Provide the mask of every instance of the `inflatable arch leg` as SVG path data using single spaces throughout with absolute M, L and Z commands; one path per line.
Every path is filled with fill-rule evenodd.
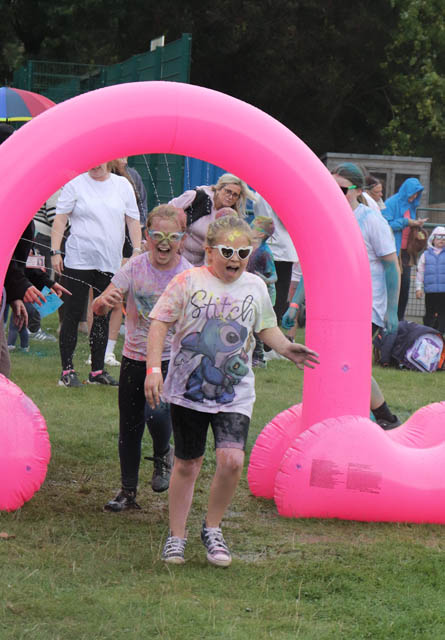
M 0 374 L 0 473 L 1 477 L 0 486 L 0 510 L 12 511 L 19 508 L 34 495 L 44 481 L 50 457 L 50 445 L 45 422 L 39 411 L 32 401 L 11 381 Z
M 420 449 L 406 446 L 389 438 L 387 433 L 367 418 L 350 416 L 323 421 L 311 427 L 296 438 L 285 454 L 275 480 L 275 501 L 280 514 L 289 517 L 341 518 L 350 520 L 427 522 L 444 524 L 445 477 L 443 471 L 445 456 L 445 442 L 425 449 Z

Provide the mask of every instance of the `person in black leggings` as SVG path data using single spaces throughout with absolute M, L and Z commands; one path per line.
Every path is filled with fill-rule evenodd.
M 135 499 L 137 494 L 143 437 L 146 423 L 153 442 L 153 457 L 147 458 L 155 462 L 151 483 L 152 489 L 157 492 L 165 491 L 168 487 L 175 449 L 169 444 L 172 431 L 169 405 L 163 401 L 156 409 L 150 409 L 146 404 L 144 390 L 146 367 L 147 334 L 150 325 L 149 314 L 157 300 L 174 276 L 191 267 L 190 263 L 178 253 L 186 227 L 186 217 L 184 211 L 170 205 L 160 205 L 148 214 L 146 239 L 148 251 L 130 260 L 116 273 L 107 289 L 93 303 L 93 310 L 96 315 L 103 316 L 117 304 L 122 304 L 123 296 L 127 296 L 126 329 L 119 383 L 119 455 L 121 475 L 121 490 L 103 507 L 107 511 L 116 512 L 140 508 Z M 166 377 L 170 353 L 170 338 L 163 353 L 160 371 Z
M 82 387 L 72 362 L 77 340 L 77 331 L 88 296 L 90 286 L 96 296 L 104 291 L 109 284 L 112 276 L 121 266 L 126 223 L 133 243 L 133 255 L 141 253 L 141 231 L 139 223 L 139 212 L 134 192 L 128 180 L 111 173 L 111 163 L 103 163 L 76 177 L 63 187 L 56 206 L 56 212 L 51 233 L 51 263 L 55 272 L 69 281 L 72 295 L 65 299 L 63 320 L 59 340 L 62 370 L 58 386 L 71 387 Z M 90 337 L 92 369 L 88 377 L 88 383 L 114 386 L 118 384 L 104 369 L 104 357 L 108 336 L 109 312 L 101 317 L 94 316 Z M 65 246 L 65 255 L 60 248 L 68 218 L 71 224 L 70 234 Z

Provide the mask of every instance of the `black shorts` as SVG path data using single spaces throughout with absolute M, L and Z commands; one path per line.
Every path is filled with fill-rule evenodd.
M 188 460 L 199 458 L 204 455 L 209 424 L 211 425 L 215 441 L 215 448 L 236 448 L 244 451 L 246 444 L 250 422 L 250 418 L 242 414 L 233 412 L 205 413 L 177 405 L 171 404 L 170 406 L 175 448 L 175 456 L 181 459 Z

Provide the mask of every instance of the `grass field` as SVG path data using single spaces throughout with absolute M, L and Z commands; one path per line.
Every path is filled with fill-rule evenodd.
M 231 568 L 222 571 L 208 565 L 198 536 L 210 478 L 214 469 L 214 453 L 209 445 L 189 523 L 188 561 L 183 567 L 166 567 L 159 559 L 167 528 L 167 494 L 155 494 L 150 490 L 151 463 L 143 462 L 139 498 L 143 511 L 120 514 L 103 513 L 102 507 L 120 485 L 117 452 L 117 389 L 86 386 L 76 390 L 56 387 L 60 370 L 57 344 L 31 343 L 31 353 L 12 353 L 12 378 L 39 407 L 46 419 L 52 446 L 52 457 L 44 485 L 34 498 L 15 513 L 0 513 L 0 530 L 11 537 L 0 540 L 0 640 L 82 640 L 160 638 L 168 640 L 209 639 L 257 640 L 312 639 L 443 639 L 445 635 L 445 540 L 442 526 L 427 525 L 358 523 L 332 520 L 292 520 L 279 517 L 273 502 L 254 498 L 249 492 L 245 475 L 223 526 L 235 558 Z M 289 362 L 273 361 L 257 375 L 257 401 L 250 431 L 249 452 L 261 428 L 281 410 L 301 400 L 302 375 Z M 404 419 L 424 404 L 444 399 L 444 374 L 424 374 L 380 369 L 375 373 L 393 410 Z M 87 340 L 80 336 L 77 361 L 81 378 L 86 379 Z M 145 438 L 143 456 L 151 453 L 149 438 Z M 55 325 L 43 322 L 55 332 Z

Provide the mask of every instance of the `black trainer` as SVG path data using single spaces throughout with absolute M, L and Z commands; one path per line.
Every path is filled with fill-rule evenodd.
M 99 375 L 93 376 L 91 371 L 88 378 L 88 384 L 99 384 L 111 386 L 119 386 L 119 384 L 107 371 L 103 370 Z
M 384 430 L 391 430 L 401 425 L 401 423 L 397 416 L 393 414 L 393 421 L 381 420 L 377 420 L 377 424 Z
M 58 386 L 73 387 L 82 387 L 82 383 L 79 380 L 76 372 L 73 370 L 66 373 L 64 375 L 62 371 L 61 377 L 58 382 Z
M 154 469 L 151 484 L 153 491 L 158 492 L 166 491 L 169 487 L 170 478 L 174 460 L 174 447 L 170 445 L 169 450 L 164 456 L 156 457 L 158 456 L 148 457 L 144 458 L 154 462 Z
M 104 506 L 104 511 L 119 512 L 126 510 L 135 509 L 140 510 L 141 508 L 139 504 L 135 501 L 136 495 L 136 491 L 132 491 L 121 489 L 116 496 Z

